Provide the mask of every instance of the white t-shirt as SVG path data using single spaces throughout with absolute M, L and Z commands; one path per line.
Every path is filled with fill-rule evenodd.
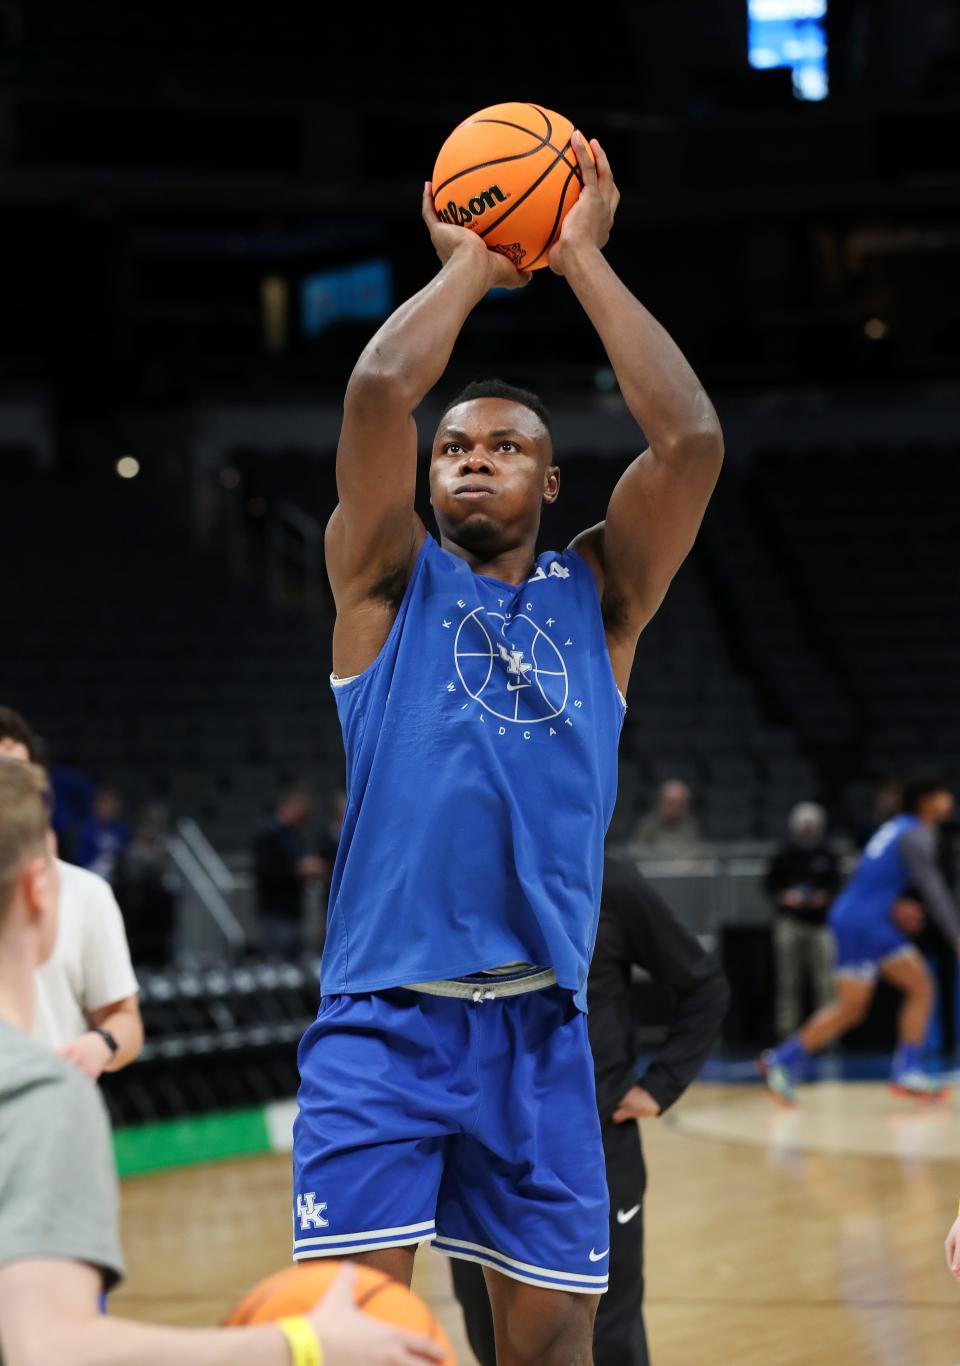
M 35 1040 L 55 1050 L 88 1030 L 85 1013 L 137 993 L 140 988 L 133 969 L 121 912 L 109 883 L 91 871 L 57 860 L 61 879 L 58 934 L 52 957 L 35 972 L 35 1008 L 32 1035 Z

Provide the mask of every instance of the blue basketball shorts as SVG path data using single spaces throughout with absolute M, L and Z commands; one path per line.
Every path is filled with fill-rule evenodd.
M 440 1252 L 485 1264 L 523 1283 L 598 1295 L 606 1291 L 609 1254 L 609 1210 L 604 1158 L 586 1019 L 568 990 L 555 985 L 523 994 L 477 1001 L 431 995 L 400 987 L 370 993 L 326 995 L 299 1046 L 299 1112 L 294 1124 L 293 1253 L 295 1261 L 431 1241 Z
M 842 920 L 828 922 L 836 942 L 835 975 L 850 976 L 867 983 L 876 981 L 882 964 L 887 960 L 915 950 L 915 945 L 888 920 Z

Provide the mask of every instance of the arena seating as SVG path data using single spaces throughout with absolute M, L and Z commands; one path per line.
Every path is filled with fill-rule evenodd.
M 52 758 L 121 788 L 130 811 L 145 802 L 164 802 L 174 815 L 191 813 L 220 849 L 244 848 L 259 822 L 271 811 L 282 783 L 305 779 L 322 795 L 342 785 L 342 749 L 329 683 L 329 632 L 301 613 L 279 610 L 256 583 L 233 581 L 224 565 L 193 550 L 179 521 L 158 507 L 163 490 L 144 476 L 135 481 L 26 475 L 6 478 L 11 515 L 0 543 L 0 575 L 10 590 L 0 595 L 0 618 L 4 642 L 0 694 L 26 714 L 49 743 Z
M 822 758 L 846 777 L 840 786 L 845 805 L 856 813 L 862 802 L 864 781 L 922 766 L 939 765 L 960 780 L 960 720 L 956 707 L 960 648 L 956 627 L 960 588 L 960 558 L 957 554 L 960 513 L 955 493 L 959 450 L 937 445 L 887 446 L 876 444 L 850 448 L 821 447 L 795 452 L 773 450 L 757 453 L 745 493 L 752 521 L 767 543 L 766 574 L 789 597 L 806 646 L 802 677 L 815 673 L 819 690 L 797 700 L 789 719 L 821 745 Z M 800 658 L 777 652 L 768 634 L 763 646 L 783 682 L 788 671 L 800 676 Z M 825 733 L 815 734 L 812 712 L 819 709 Z

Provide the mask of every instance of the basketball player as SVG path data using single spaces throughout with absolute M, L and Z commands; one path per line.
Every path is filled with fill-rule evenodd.
M 892 919 L 891 912 L 909 884 L 915 886 L 949 942 L 960 952 L 960 914 L 937 866 L 934 831 L 951 814 L 955 800 L 947 782 L 937 774 L 920 775 L 903 785 L 903 813 L 884 823 L 869 841 L 856 871 L 831 908 L 828 922 L 836 942 L 836 1000 L 816 1013 L 782 1045 L 761 1055 L 758 1064 L 772 1098 L 789 1106 L 796 1102 L 795 1087 L 812 1055 L 865 1019 L 880 975 L 905 994 L 898 1021 L 899 1045 L 893 1057 L 890 1084 L 896 1094 L 922 1099 L 936 1098 L 944 1093 L 941 1085 L 922 1071 L 920 1055 L 933 1002 L 933 982 L 924 959 Z
M 425 1339 L 371 1320 L 353 1306 L 350 1271 L 346 1269 L 317 1309 L 283 1328 L 272 1324 L 223 1330 L 166 1328 L 101 1315 L 100 1294 L 119 1280 L 125 1270 L 117 1233 L 117 1185 L 109 1121 L 99 1091 L 84 1074 L 29 1038 L 37 969 L 50 955 L 56 941 L 60 876 L 45 803 L 48 797 L 44 773 L 37 767 L 0 754 L 0 1361 L 10 1366 L 240 1366 L 282 1366 L 323 1359 L 325 1366 L 382 1366 L 443 1360 L 443 1351 Z M 295 1356 L 291 1348 L 297 1337 L 310 1348 Z
M 418 1243 L 482 1264 L 490 1291 L 500 1365 L 582 1366 L 591 1361 L 592 1320 L 608 1279 L 608 1199 L 585 1016 L 587 970 L 598 918 L 605 835 L 617 791 L 617 751 L 636 643 L 691 547 L 722 463 L 722 438 L 714 408 L 678 348 L 602 256 L 619 198 L 606 155 L 595 140 L 596 168 L 580 135 L 573 139 L 584 187 L 549 255 L 549 267 L 571 287 L 605 346 L 627 406 L 650 442 L 613 488 L 605 521 L 586 529 L 564 550 L 535 553 L 541 510 L 560 495 L 549 415 L 537 396 L 498 381 L 477 382 L 447 406 L 433 440 L 430 486 L 439 542 L 413 511 L 418 432 L 412 415 L 443 374 L 460 329 L 491 287 L 530 288 L 530 279 L 466 228 L 439 221 L 427 182 L 421 209 L 442 269 L 384 323 L 365 348 L 347 384 L 337 458 L 338 502 L 326 529 L 327 566 L 337 607 L 331 678 L 345 739 L 348 803 L 332 879 L 318 1016 L 302 1038 L 294 1156 L 294 1257 L 352 1254 L 409 1284 Z
M 110 884 L 96 873 L 59 860 L 60 904 L 58 937 L 54 952 L 37 976 L 33 1031 L 33 1038 L 58 1052 L 94 1081 L 105 1071 L 115 1073 L 139 1057 L 145 1039 L 139 1005 L 139 986 L 132 964 L 122 915 Z M 24 718 L 10 707 L 0 707 L 0 752 L 24 761 L 39 762 L 39 741 Z

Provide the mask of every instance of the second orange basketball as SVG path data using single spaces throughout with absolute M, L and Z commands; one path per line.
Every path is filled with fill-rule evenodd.
M 569 119 L 553 111 L 531 103 L 503 103 L 479 110 L 457 126 L 441 147 L 434 168 L 432 185 L 435 207 L 442 220 L 477 231 L 490 249 L 506 254 L 517 267 L 526 271 L 545 268 L 549 251 L 558 238 L 564 217 L 579 197 L 583 179 L 570 139 L 574 126 Z

